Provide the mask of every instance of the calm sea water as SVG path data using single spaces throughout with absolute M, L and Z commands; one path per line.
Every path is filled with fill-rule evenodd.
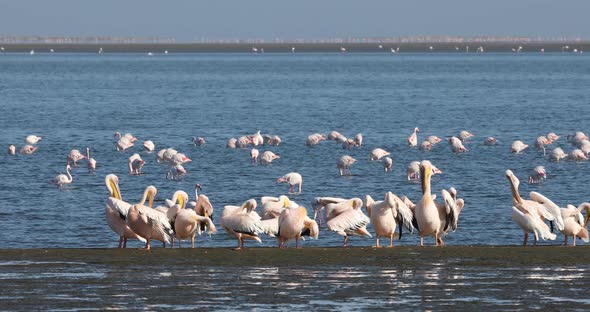
M 128 55 L 42 54 L 30 55 L 2 54 L 0 58 L 0 145 L 3 150 L 13 143 L 20 149 L 27 134 L 44 136 L 33 156 L 0 154 L 0 248 L 77 247 L 116 247 L 119 239 L 105 224 L 104 205 L 108 193 L 104 185 L 105 174 L 117 173 L 124 199 L 137 202 L 146 186 L 152 184 L 158 188 L 158 204 L 179 188 L 191 194 L 197 181 L 214 204 L 216 224 L 224 205 L 241 203 L 247 199 L 286 194 L 288 186 L 276 184 L 277 177 L 295 170 L 304 176 L 303 193 L 290 198 L 307 207 L 314 196 L 363 197 L 368 193 L 379 200 L 387 190 L 419 201 L 420 184 L 405 181 L 406 165 L 414 160 L 429 159 L 445 173 L 433 179 L 433 191 L 454 186 L 466 202 L 457 231 L 445 237 L 448 245 L 514 245 L 522 242 L 522 231 L 511 219 L 511 196 L 504 170 L 511 168 L 522 181 L 521 192 L 539 191 L 562 206 L 590 201 L 587 176 L 590 169 L 588 162 L 550 162 L 533 148 L 520 155 L 510 154 L 510 142 L 519 139 L 533 146 L 535 137 L 551 131 L 563 136 L 578 131 L 590 132 L 587 119 L 590 113 L 590 58 L 584 55 L 434 54 L 399 55 L 381 54 L 268 54 Z M 282 146 L 259 148 L 281 154 L 281 158 L 269 166 L 251 166 L 247 149 L 226 149 L 226 139 L 257 132 L 282 136 Z M 406 147 L 406 138 L 418 125 L 420 142 L 429 135 L 450 136 L 467 129 L 476 135 L 467 145 L 470 152 L 455 156 L 443 141 L 429 153 Z M 167 166 L 154 162 L 155 155 L 142 152 L 141 142 L 153 139 L 157 149 L 172 147 L 187 154 L 193 161 L 185 166 L 190 174 L 182 181 L 166 181 Z M 47 182 L 65 169 L 65 159 L 69 150 L 90 148 L 99 165 L 96 174 L 88 174 L 84 162 L 73 171 L 74 183 L 65 190 L 59 190 Z M 363 147 L 347 151 L 331 140 L 311 149 L 303 144 L 308 134 L 336 130 L 351 137 L 360 132 L 366 137 Z M 394 172 L 385 174 L 380 163 L 368 161 L 370 151 L 377 146 L 392 152 Z M 116 152 L 112 136 L 115 131 L 134 133 L 140 143 L 125 152 Z M 236 242 L 221 230 L 217 235 L 198 237 L 197 246 L 234 246 Z M 346 153 L 360 160 L 352 168 L 353 176 L 339 177 L 334 162 Z M 127 158 L 137 151 L 147 160 L 142 177 L 127 174 Z M 526 185 L 527 174 L 537 165 L 546 165 L 549 177 L 542 185 Z M 323 230 L 318 241 L 304 241 L 304 246 L 339 246 L 342 238 Z M 405 235 L 398 245 L 417 245 L 418 235 Z M 500 143 L 492 148 L 481 144 L 486 136 L 496 136 Z M 208 143 L 198 148 L 191 145 L 192 136 L 204 136 Z M 369 246 L 375 241 L 353 237 L 349 244 Z M 563 138 L 554 144 L 569 152 L 572 148 Z M 263 238 L 264 247 L 276 244 L 273 238 Z M 551 245 L 561 243 L 562 235 Z

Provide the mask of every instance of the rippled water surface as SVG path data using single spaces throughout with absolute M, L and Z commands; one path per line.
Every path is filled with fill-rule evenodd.
M 106 309 L 157 310 L 191 310 L 198 309 L 231 311 L 242 310 L 272 311 L 298 309 L 356 311 L 391 309 L 398 310 L 439 310 L 474 309 L 519 310 L 587 310 L 590 302 L 585 295 L 585 281 L 590 277 L 587 265 L 573 267 L 569 266 L 553 270 L 548 267 L 518 267 L 510 268 L 464 267 L 440 262 L 424 268 L 410 267 L 317 266 L 211 267 L 181 267 L 173 265 L 111 266 L 71 262 L 48 262 L 12 261 L 0 263 L 0 281 L 6 286 L 0 296 L 4 309 L 102 310 Z
M 28 55 L 4 54 L 0 56 L 0 145 L 4 150 L 10 143 L 22 147 L 26 135 L 34 133 L 44 137 L 35 155 L 13 157 L 0 153 L 0 248 L 53 247 L 116 247 L 118 239 L 105 223 L 103 209 L 108 194 L 103 181 L 107 173 L 119 174 L 124 200 L 137 201 L 146 185 L 156 185 L 160 203 L 179 188 L 191 192 L 197 181 L 214 204 L 216 223 L 224 205 L 241 203 L 249 198 L 286 193 L 288 186 L 276 184 L 276 177 L 295 170 L 304 176 L 303 194 L 291 197 L 307 207 L 314 196 L 363 197 L 368 194 L 380 199 L 387 190 L 419 201 L 420 185 L 405 181 L 406 165 L 413 160 L 428 159 L 445 172 L 433 179 L 433 190 L 455 186 L 466 202 L 457 231 L 445 238 L 449 245 L 520 245 L 523 233 L 510 217 L 510 191 L 503 171 L 510 168 L 522 179 L 521 192 L 540 191 L 562 206 L 590 200 L 587 181 L 588 162 L 550 162 L 533 148 L 518 156 L 509 152 L 510 143 L 518 138 L 532 145 L 536 137 L 552 131 L 564 136 L 578 130 L 588 133 L 590 106 L 590 59 L 585 55 L 506 55 L 492 54 L 474 55 L 304 54 L 284 55 L 216 54 L 148 56 L 135 54 L 123 55 L 45 54 Z M 247 149 L 225 149 L 226 139 L 256 132 L 281 135 L 284 143 L 278 147 L 261 147 L 282 155 L 270 166 L 251 166 Z M 166 168 L 140 149 L 143 140 L 154 140 L 157 149 L 172 147 L 187 154 L 193 161 L 185 166 L 190 174 L 182 181 L 166 181 Z M 430 135 L 451 136 L 465 129 L 477 135 L 466 145 L 471 151 L 462 155 L 452 155 L 446 143 L 440 143 L 429 153 L 406 147 L 406 137 L 418 125 L 420 142 Z M 88 145 L 99 165 L 96 175 L 87 173 L 84 163 L 73 171 L 74 183 L 65 190 L 58 190 L 47 182 L 65 169 L 65 158 L 70 149 L 85 149 Z M 349 137 L 362 132 L 366 144 L 347 152 L 331 140 L 311 149 L 303 144 L 310 133 L 337 130 Z M 384 174 L 381 164 L 368 161 L 369 152 L 377 146 L 393 152 L 394 172 Z M 91 273 L 74 263 L 64 271 L 74 279 L 105 279 L 113 272 L 97 267 Z M 131 132 L 140 139 L 136 147 L 124 152 L 114 151 L 113 132 Z M 410 276 L 406 282 L 437 272 L 370 271 L 355 270 L 352 274 L 370 274 L 386 282 L 388 274 Z M 197 246 L 233 246 L 236 242 L 222 231 L 214 236 L 197 238 Z M 147 161 L 142 177 L 127 174 L 127 157 L 138 151 Z M 339 177 L 335 161 L 347 153 L 360 160 L 352 168 L 353 176 Z M 545 164 L 550 177 L 540 185 L 524 184 L 531 168 Z M 318 241 L 305 241 L 304 246 L 338 246 L 342 238 L 323 230 Z M 327 281 L 337 272 L 326 267 L 310 270 L 307 281 Z M 279 276 L 298 274 L 297 267 L 277 272 L 277 290 L 296 286 Z M 488 147 L 481 144 L 486 135 L 498 137 L 499 146 Z M 204 136 L 208 142 L 202 147 L 191 146 L 192 136 Z M 399 287 L 395 296 L 411 301 L 416 300 L 414 289 L 405 295 Z M 419 237 L 406 235 L 397 244 L 416 245 Z M 375 242 L 354 237 L 349 244 L 367 246 Z M 255 269 L 242 286 L 247 288 L 260 274 Z M 554 144 L 569 152 L 573 148 L 562 138 Z M 449 279 L 464 274 L 459 268 L 441 278 Z M 388 303 L 387 286 L 381 290 L 380 303 Z M 338 303 L 339 289 L 332 288 L 330 301 Z M 214 299 L 235 298 L 235 294 L 219 294 Z M 263 238 L 263 246 L 275 245 L 274 239 Z M 499 275 L 510 276 L 513 271 L 498 271 Z M 166 281 L 167 277 L 155 274 L 154 279 Z M 506 300 L 491 293 L 490 300 Z M 204 297 L 196 300 L 210 300 L 210 289 Z M 474 278 L 495 278 L 471 273 Z M 311 304 L 315 302 L 312 294 L 306 301 Z M 247 303 L 246 290 L 240 296 Z M 211 267 L 211 274 L 222 274 Z

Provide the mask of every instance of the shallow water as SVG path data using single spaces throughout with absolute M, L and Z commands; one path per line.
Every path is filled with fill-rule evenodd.
M 520 245 L 523 233 L 510 217 L 510 190 L 503 172 L 510 167 L 519 176 L 523 195 L 534 189 L 546 195 L 562 206 L 588 201 L 587 162 L 550 162 L 532 148 L 536 137 L 552 131 L 564 136 L 578 130 L 588 132 L 590 59 L 585 55 L 545 54 L 484 54 L 480 55 L 422 54 L 326 54 L 262 55 L 240 54 L 156 55 L 38 54 L 33 56 L 18 54 L 1 54 L 0 61 L 0 146 L 23 145 L 24 136 L 34 133 L 44 137 L 35 155 L 11 157 L 0 153 L 0 227 L 0 248 L 79 247 L 116 247 L 118 240 L 105 223 L 103 209 L 108 194 L 103 181 L 107 173 L 119 174 L 124 200 L 137 201 L 146 185 L 153 184 L 158 188 L 158 204 L 179 188 L 191 194 L 194 183 L 199 182 L 214 205 L 216 223 L 224 205 L 241 203 L 249 198 L 287 193 L 287 185 L 276 185 L 276 178 L 293 170 L 304 176 L 303 194 L 291 198 L 307 207 L 314 196 L 363 197 L 368 193 L 378 200 L 387 190 L 419 201 L 420 184 L 405 181 L 406 165 L 414 160 L 429 159 L 445 173 L 433 179 L 433 191 L 454 186 L 466 202 L 457 231 L 445 238 L 448 245 Z M 278 147 L 264 147 L 282 156 L 270 166 L 251 166 L 247 149 L 225 149 L 226 139 L 256 132 L 281 135 L 284 143 Z M 406 146 L 406 138 L 415 126 L 420 127 L 419 142 L 429 135 L 452 136 L 465 129 L 477 134 L 467 145 L 469 153 L 454 156 L 443 142 L 427 153 Z M 166 181 L 167 166 L 155 163 L 154 156 L 142 152 L 141 141 L 154 140 L 157 149 L 174 147 L 194 160 L 185 166 L 190 174 L 182 181 Z M 65 169 L 65 157 L 72 148 L 83 150 L 88 146 L 99 163 L 96 175 L 88 174 L 84 165 L 74 169 L 74 183 L 65 190 L 58 190 L 47 182 Z M 303 144 L 308 134 L 336 130 L 350 137 L 363 132 L 365 145 L 347 152 L 332 141 L 310 149 Z M 381 164 L 367 160 L 369 152 L 377 146 L 393 152 L 394 172 L 384 174 Z M 140 140 L 133 149 L 116 153 L 111 135 L 116 131 L 133 133 Z M 127 175 L 127 157 L 138 151 L 147 161 L 141 177 Z M 234 246 L 235 241 L 221 231 L 211 237 L 198 237 L 197 246 Z M 334 162 L 346 153 L 360 160 L 352 168 L 353 176 L 339 177 Z M 531 168 L 545 164 L 550 177 L 540 185 L 525 184 Z M 318 241 L 305 241 L 304 246 L 339 246 L 342 238 L 323 230 Z M 510 143 L 519 138 L 532 146 L 522 156 L 509 153 Z M 486 136 L 497 136 L 500 145 L 488 148 L 481 143 Z M 208 143 L 199 148 L 190 145 L 192 136 L 204 136 Z M 398 245 L 417 245 L 417 235 L 405 235 Z M 353 238 L 349 243 L 354 246 L 371 246 L 372 240 Z M 569 152 L 572 148 L 563 138 L 554 144 Z M 261 246 L 274 246 L 275 240 L 264 237 Z M 140 247 L 139 243 L 130 241 L 130 247 Z
M 263 311 L 300 309 L 357 311 L 390 309 L 401 310 L 439 310 L 474 309 L 515 310 L 587 310 L 590 302 L 585 294 L 590 271 L 588 265 L 566 265 L 556 268 L 550 265 L 517 265 L 513 267 L 499 267 L 484 265 L 463 265 L 444 257 L 425 266 L 420 263 L 399 265 L 393 262 L 390 266 L 352 265 L 261 265 L 253 266 L 246 264 L 241 266 L 187 265 L 189 261 L 166 261 L 158 263 L 152 259 L 135 263 L 121 259 L 120 263 L 44 261 L 1 261 L 0 281 L 2 285 L 2 309 L 13 310 L 47 309 L 64 311 L 81 309 L 88 310 L 120 309 L 129 310 L 180 310 L 199 309 L 231 311 L 240 310 L 252 310 Z

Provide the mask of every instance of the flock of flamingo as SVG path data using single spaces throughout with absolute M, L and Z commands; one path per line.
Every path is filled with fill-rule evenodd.
M 412 233 L 416 230 L 420 236 L 420 246 L 424 246 L 424 237 L 432 236 L 436 246 L 444 246 L 444 236 L 457 229 L 460 214 L 465 204 L 455 188 L 443 189 L 439 200 L 431 190 L 431 176 L 443 172 L 427 160 L 411 162 L 407 168 L 407 180 L 420 180 L 422 196 L 415 205 L 407 196 L 398 196 L 388 191 L 382 200 L 375 200 L 369 195 L 359 198 L 315 197 L 311 204 L 313 218 L 308 217 L 308 209 L 284 195 L 278 197 L 264 196 L 259 200 L 261 208 L 257 213 L 258 200 L 251 198 L 240 204 L 225 206 L 219 218 L 221 228 L 237 240 L 237 250 L 244 249 L 244 239 L 260 241 L 263 234 L 277 239 L 278 247 L 285 248 L 288 241 L 294 240 L 297 248 L 304 237 L 318 238 L 320 225 L 324 222 L 327 229 L 342 236 L 345 248 L 350 236 L 373 237 L 367 227 L 371 223 L 376 238 L 375 247 L 381 247 L 380 238 L 387 238 L 392 248 L 394 238 L 402 239 L 403 228 Z M 128 239 L 136 239 L 145 243 L 145 249 L 150 250 L 152 240 L 161 241 L 164 247 L 190 239 L 194 249 L 196 235 L 216 233 L 217 229 L 213 221 L 214 209 L 208 197 L 199 193 L 202 186 L 195 184 L 194 201 L 190 201 L 187 193 L 180 189 L 162 205 L 154 207 L 154 199 L 158 191 L 152 184 L 146 188 L 140 201 L 136 203 L 124 201 L 119 186 L 119 178 L 112 173 L 104 178 L 109 194 L 105 208 L 106 223 L 119 236 L 119 248 L 125 248 Z M 587 225 L 590 219 L 590 203 L 562 208 L 538 192 L 530 192 L 530 199 L 524 199 L 519 192 L 520 181 L 510 169 L 506 173 L 512 196 L 512 218 L 522 228 L 524 235 L 523 245 L 527 245 L 529 232 L 533 234 L 535 246 L 539 239 L 555 241 L 554 227 L 563 233 L 566 246 L 571 235 L 575 247 L 577 237 L 589 243 Z M 282 139 L 276 135 L 262 135 L 259 131 L 255 134 L 229 139 L 226 146 L 230 148 L 250 148 L 251 162 L 267 164 L 280 157 L 270 151 L 263 152 L 259 160 L 258 145 L 279 146 Z M 590 152 L 590 140 L 583 132 L 577 132 L 566 139 L 576 148 L 567 155 L 561 148 L 552 149 L 549 158 L 554 161 L 569 159 L 575 161 L 587 160 Z M 187 173 L 182 165 L 192 160 L 170 147 L 156 152 L 156 162 L 170 165 L 166 179 L 180 179 Z M 59 174 L 50 181 L 61 189 L 74 181 L 70 170 L 79 162 L 86 159 L 89 171 L 95 171 L 97 162 L 91 156 L 88 147 L 85 155 L 74 149 L 66 156 L 66 174 Z M 307 136 L 306 145 L 311 147 L 325 140 L 333 140 L 341 144 L 344 150 L 363 145 L 363 136 L 359 133 L 351 140 L 335 130 L 327 134 L 315 133 Z M 465 130 L 447 140 L 452 153 L 464 153 L 469 151 L 463 144 L 475 135 Z M 288 183 L 290 194 L 302 192 L 303 177 L 298 172 L 291 172 L 277 179 L 277 183 Z M 418 127 L 407 138 L 408 146 L 428 150 L 443 140 L 431 135 L 418 146 Z M 369 155 L 370 161 L 381 161 L 385 172 L 391 171 L 392 164 L 391 153 L 381 148 L 374 148 Z M 122 135 L 118 131 L 115 135 L 115 146 L 118 152 L 133 147 L 138 138 L 129 133 Z M 561 138 L 554 133 L 536 138 L 535 147 L 545 155 L 547 147 Z M 129 175 L 140 175 L 145 161 L 136 153 L 128 158 Z M 345 154 L 335 163 L 340 175 L 350 174 L 351 167 L 357 160 Z M 25 144 L 19 154 L 32 155 L 42 137 L 30 135 L 25 138 Z M 536 166 L 528 179 L 528 183 L 540 183 L 546 178 L 546 169 L 542 166 Z M 511 144 L 511 153 L 520 153 L 529 146 L 520 140 Z M 155 151 L 155 143 L 146 140 L 142 146 L 148 152 Z M 492 137 L 486 137 L 483 145 L 496 145 L 498 140 Z M 207 143 L 203 137 L 191 140 L 197 146 Z M 7 152 L 16 156 L 16 146 L 10 145 Z M 583 209 L 586 213 L 586 219 L 582 214 Z

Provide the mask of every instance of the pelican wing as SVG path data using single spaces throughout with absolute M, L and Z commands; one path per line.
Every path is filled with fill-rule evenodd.
M 350 209 L 346 211 L 341 213 L 327 222 L 327 227 L 331 230 L 339 234 L 344 236 L 351 235 L 357 235 L 357 230 L 366 227 L 370 223 L 370 219 L 363 213 L 358 209 Z M 370 238 L 370 234 L 367 233 Z
M 222 217 L 222 221 L 223 227 L 237 233 L 250 234 L 248 235 L 257 236 L 259 234 L 264 232 L 260 218 L 258 214 L 238 213 Z
M 276 237 L 279 233 L 279 218 L 274 218 L 272 219 L 262 220 L 261 223 L 261 227 L 264 233 L 272 237 Z
M 442 190 L 442 197 L 443 197 L 446 216 L 446 222 L 443 230 L 446 231 L 450 226 L 453 231 L 455 231 L 457 227 L 458 219 L 458 211 L 456 203 L 454 199 L 451 195 L 447 190 Z
M 171 225 L 165 213 L 163 213 L 146 206 L 142 206 L 138 208 L 139 213 L 146 223 L 150 225 L 153 229 L 168 239 L 175 234 Z
M 401 227 L 402 225 L 412 233 L 413 233 L 414 229 L 413 223 L 414 215 L 411 209 L 398 197 L 394 195 L 394 199 L 396 204 L 395 206 L 397 211 L 397 216 L 396 220 L 400 229 L 400 239 L 401 237 Z
M 554 220 L 558 230 L 562 231 L 564 228 L 564 221 L 561 215 L 561 211 L 559 206 L 558 206 L 549 199 L 539 193 L 535 192 L 530 192 L 530 196 L 532 200 L 544 206 L 547 211 L 553 216 L 553 219 L 547 218 L 549 220 Z
M 126 219 L 128 212 L 132 205 L 122 200 L 113 197 L 109 197 L 107 200 L 106 206 L 116 212 L 119 213 L 120 217 L 124 220 Z

